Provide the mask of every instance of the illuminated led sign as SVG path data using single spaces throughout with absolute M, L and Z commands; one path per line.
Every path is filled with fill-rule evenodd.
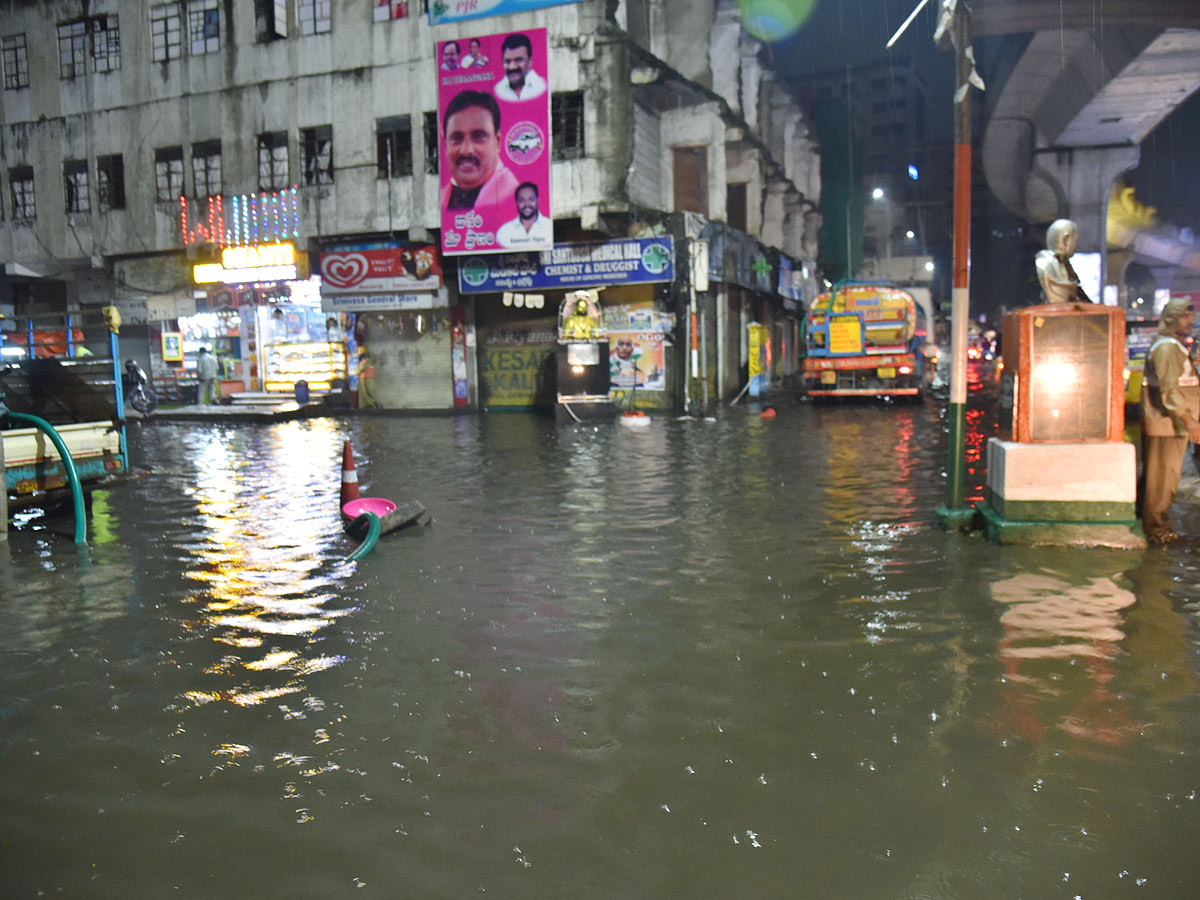
M 249 246 L 229 247 L 222 250 L 222 263 L 196 264 L 193 269 L 193 279 L 196 284 L 209 284 L 214 283 L 237 284 L 260 282 L 294 280 L 298 278 L 294 243 L 289 242 Z

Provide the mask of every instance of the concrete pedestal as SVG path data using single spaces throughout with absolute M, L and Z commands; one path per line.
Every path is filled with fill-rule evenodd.
M 990 438 L 988 445 L 988 477 L 985 502 L 978 506 L 988 539 L 997 543 L 1083 545 L 1134 548 L 1145 547 L 1145 538 L 1136 515 L 1136 449 L 1127 442 L 1019 443 Z

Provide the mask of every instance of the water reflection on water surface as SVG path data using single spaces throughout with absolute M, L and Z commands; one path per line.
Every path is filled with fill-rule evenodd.
M 217 428 L 160 425 L 133 432 L 136 461 L 151 474 L 96 495 L 87 551 L 31 522 L 0 546 L 0 751 L 6 775 L 0 795 L 0 874 L 8 896 L 458 897 L 483 893 L 499 897 L 1192 898 L 1196 881 L 1198 747 L 1196 555 L 1188 544 L 1146 553 L 998 547 L 931 527 L 943 494 L 942 418 L 934 407 L 784 407 L 774 422 L 737 408 L 715 420 L 565 427 L 527 416 L 329 421 Z M 364 561 L 349 563 L 337 511 L 342 439 L 352 439 L 364 493 L 423 501 L 434 522 L 386 537 Z M 1184 505 L 1180 524 L 1200 536 L 1200 515 Z M 989 418 L 981 414 L 971 440 L 981 447 Z

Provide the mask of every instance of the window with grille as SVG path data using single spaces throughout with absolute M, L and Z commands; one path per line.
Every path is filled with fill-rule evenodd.
M 579 158 L 584 156 L 584 100 L 582 91 L 553 93 L 551 102 L 552 159 L 563 160 Z
M 120 41 L 117 15 L 93 16 L 90 21 L 93 67 L 97 73 L 115 71 L 120 68 Z
M 411 175 L 413 162 L 411 124 L 409 116 L 400 116 L 376 119 L 378 179 Z
M 26 49 L 26 41 L 24 33 L 0 38 L 0 56 L 2 60 L 4 83 L 4 89 L 10 90 L 28 87 L 29 83 L 29 70 Z
M 260 190 L 279 190 L 286 189 L 288 185 L 288 153 L 286 132 L 271 132 L 258 135 L 257 143 L 258 165 L 258 185 Z
M 155 149 L 155 160 L 156 199 L 161 202 L 176 201 L 183 193 L 183 156 L 182 147 L 176 146 Z
M 328 125 L 301 130 L 301 152 L 302 156 L 304 185 L 315 185 L 332 184 L 334 180 L 332 140 L 332 128 Z
M 221 140 L 215 139 L 207 141 L 194 143 L 192 147 L 192 165 L 195 197 L 201 199 L 219 195 L 221 191 Z
M 409 7 L 408 0 L 373 0 L 373 21 L 377 23 L 408 17 Z
M 98 209 L 102 211 L 122 209 L 126 209 L 123 163 L 122 155 L 118 155 L 102 156 L 97 158 L 97 183 Z
M 256 43 L 267 43 L 287 36 L 287 0 L 255 0 Z
M 65 211 L 69 214 L 84 214 L 90 212 L 90 203 L 88 179 L 88 168 L 86 160 L 66 160 L 63 165 L 64 181 Z
M 25 35 L 9 35 L 0 39 L 0 57 L 4 62 L 4 87 L 6 91 L 16 90 L 20 88 L 29 88 L 29 58 L 25 54 Z
M 331 0 L 298 0 L 298 16 L 301 35 L 309 35 L 331 32 Z
M 34 175 L 32 167 L 26 166 L 20 166 L 11 168 L 9 174 L 12 219 L 17 222 L 24 221 L 32 221 L 36 219 L 36 209 L 34 185 Z
M 218 0 L 188 0 L 188 31 L 190 52 L 195 56 L 218 51 L 220 47 L 220 28 Z
M 57 24 L 60 78 L 66 80 L 85 75 L 87 25 L 83 20 Z
M 163 62 L 180 58 L 182 54 L 182 25 L 178 3 L 167 3 L 151 7 L 152 61 Z
M 439 136 L 437 112 L 424 112 L 423 118 L 424 164 L 424 173 L 429 174 L 437 174 L 439 170 L 439 149 L 438 144 Z

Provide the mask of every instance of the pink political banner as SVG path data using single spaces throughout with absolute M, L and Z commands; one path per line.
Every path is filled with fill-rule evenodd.
M 550 101 L 547 29 L 530 29 L 442 41 L 437 46 L 441 236 L 443 254 L 450 255 L 546 250 L 553 247 L 550 187 Z

